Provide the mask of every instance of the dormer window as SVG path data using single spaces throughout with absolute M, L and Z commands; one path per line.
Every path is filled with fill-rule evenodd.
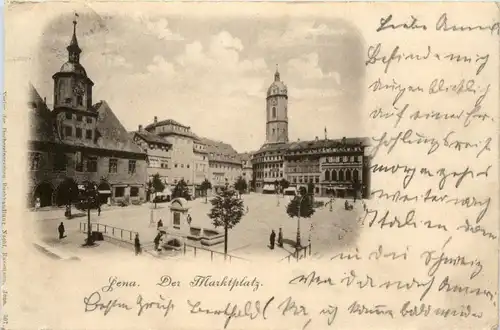
M 83 96 L 79 95 L 77 97 L 77 102 L 78 106 L 82 106 L 83 104 Z

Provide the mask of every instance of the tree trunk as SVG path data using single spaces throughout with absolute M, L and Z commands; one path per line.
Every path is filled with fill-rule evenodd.
M 224 254 L 225 260 L 227 256 L 228 244 L 228 229 L 227 225 L 225 225 L 224 232 Z
M 205 203 L 208 203 L 208 189 L 206 189 L 205 192 Z
M 92 233 L 91 227 L 90 216 L 90 203 L 88 199 L 87 202 L 87 224 L 88 228 L 87 233 L 87 241 L 86 245 L 91 245 L 93 244 L 92 239 L 91 233 Z

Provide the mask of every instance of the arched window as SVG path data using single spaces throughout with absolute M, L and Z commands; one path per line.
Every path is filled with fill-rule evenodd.
M 359 175 L 359 171 L 356 169 L 354 169 L 353 172 L 353 178 L 355 181 L 359 181 L 360 180 Z
M 351 179 L 351 172 L 350 170 L 346 170 L 346 181 L 351 181 L 352 177 Z
M 339 181 L 344 181 L 344 170 L 340 170 L 339 175 Z
M 325 181 L 330 181 L 330 172 L 331 171 L 327 170 L 325 172 Z
M 337 171 L 333 170 L 332 172 L 332 176 L 331 180 L 333 181 L 337 181 Z
M 273 107 L 272 110 L 272 117 L 275 118 L 276 118 L 276 107 Z

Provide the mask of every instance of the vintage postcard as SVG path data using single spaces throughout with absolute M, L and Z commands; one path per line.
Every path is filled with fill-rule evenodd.
M 498 320 L 498 181 L 499 61 L 500 9 L 493 3 L 258 3 L 48 2 L 44 3 L 11 3 L 6 9 L 4 121 L 4 197 L 2 263 L 2 329 L 177 329 L 181 330 L 252 329 L 348 330 L 367 329 L 497 329 Z

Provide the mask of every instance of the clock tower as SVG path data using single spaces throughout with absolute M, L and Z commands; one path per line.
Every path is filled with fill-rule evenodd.
M 277 67 L 273 82 L 268 89 L 266 100 L 266 143 L 288 143 L 288 102 L 287 87 L 280 79 L 280 74 Z
M 95 129 L 97 117 L 97 113 L 92 107 L 92 88 L 94 84 L 87 74 L 84 68 L 80 63 L 80 55 L 82 51 L 79 46 L 76 34 L 76 14 L 73 23 L 73 34 L 70 43 L 66 48 L 68 52 L 68 61 L 62 65 L 59 71 L 53 75 L 54 85 L 54 114 L 57 118 L 58 128 L 61 137 L 65 139 L 71 139 L 71 138 L 92 140 L 95 136 Z

